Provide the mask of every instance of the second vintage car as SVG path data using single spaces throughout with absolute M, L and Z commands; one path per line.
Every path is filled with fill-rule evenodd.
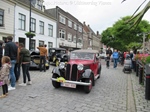
M 49 55 L 49 62 L 51 62 L 55 64 L 57 66 L 58 66 L 60 62 L 67 62 L 68 61 L 68 57 L 67 50 L 63 48 L 50 48 L 48 49 Z
M 40 67 L 40 53 L 37 49 L 37 51 L 30 51 L 31 60 L 30 63 L 30 69 L 39 69 Z M 46 60 L 45 65 L 46 69 L 49 69 L 49 64 L 48 60 Z M 42 66 L 43 68 L 43 65 Z
M 101 70 L 101 66 L 99 52 L 95 50 L 75 50 L 70 53 L 70 58 L 67 64 L 61 62 L 58 67 L 55 67 L 52 72 L 52 83 L 55 88 L 58 88 L 62 86 L 65 87 L 76 88 L 77 84 L 78 85 L 84 86 L 84 91 L 87 93 L 89 93 L 94 85 L 95 85 L 95 80 L 99 78 L 100 78 Z

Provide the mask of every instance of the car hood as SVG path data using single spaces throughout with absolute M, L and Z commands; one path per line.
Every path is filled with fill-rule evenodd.
M 67 63 L 72 64 L 78 64 L 76 65 L 80 64 L 87 65 L 93 63 L 93 60 L 71 60 Z

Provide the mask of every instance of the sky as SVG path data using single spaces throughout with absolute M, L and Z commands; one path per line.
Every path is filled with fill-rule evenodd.
M 92 28 L 94 32 L 100 31 L 98 32 L 101 33 L 109 27 L 110 27 L 117 21 L 123 17 L 130 15 L 132 15 L 137 8 L 144 0 L 127 0 L 121 4 L 122 0 L 44 0 L 44 4 L 46 7 L 46 9 L 53 8 L 54 8 L 57 6 L 58 6 L 75 17 L 76 18 L 82 23 L 84 22 Z M 150 9 L 145 15 L 143 19 L 148 20 L 150 23 Z M 146 4 L 150 0 L 147 0 L 140 9 L 142 9 Z

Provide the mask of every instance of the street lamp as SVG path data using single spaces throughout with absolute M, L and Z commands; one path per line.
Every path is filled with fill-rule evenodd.
M 29 20 L 29 32 L 31 32 L 31 0 L 30 1 L 30 7 Z M 29 37 L 29 50 L 31 50 L 31 37 Z

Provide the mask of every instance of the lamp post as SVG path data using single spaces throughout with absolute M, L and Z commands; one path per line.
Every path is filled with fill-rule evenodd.
M 77 23 L 76 35 L 76 50 L 77 48 L 77 42 L 78 38 L 77 40 L 78 33 L 77 35 L 78 31 L 78 25 Z
M 30 7 L 29 20 L 29 32 L 31 32 L 31 0 L 30 1 Z M 31 50 L 31 37 L 29 37 L 29 50 Z

